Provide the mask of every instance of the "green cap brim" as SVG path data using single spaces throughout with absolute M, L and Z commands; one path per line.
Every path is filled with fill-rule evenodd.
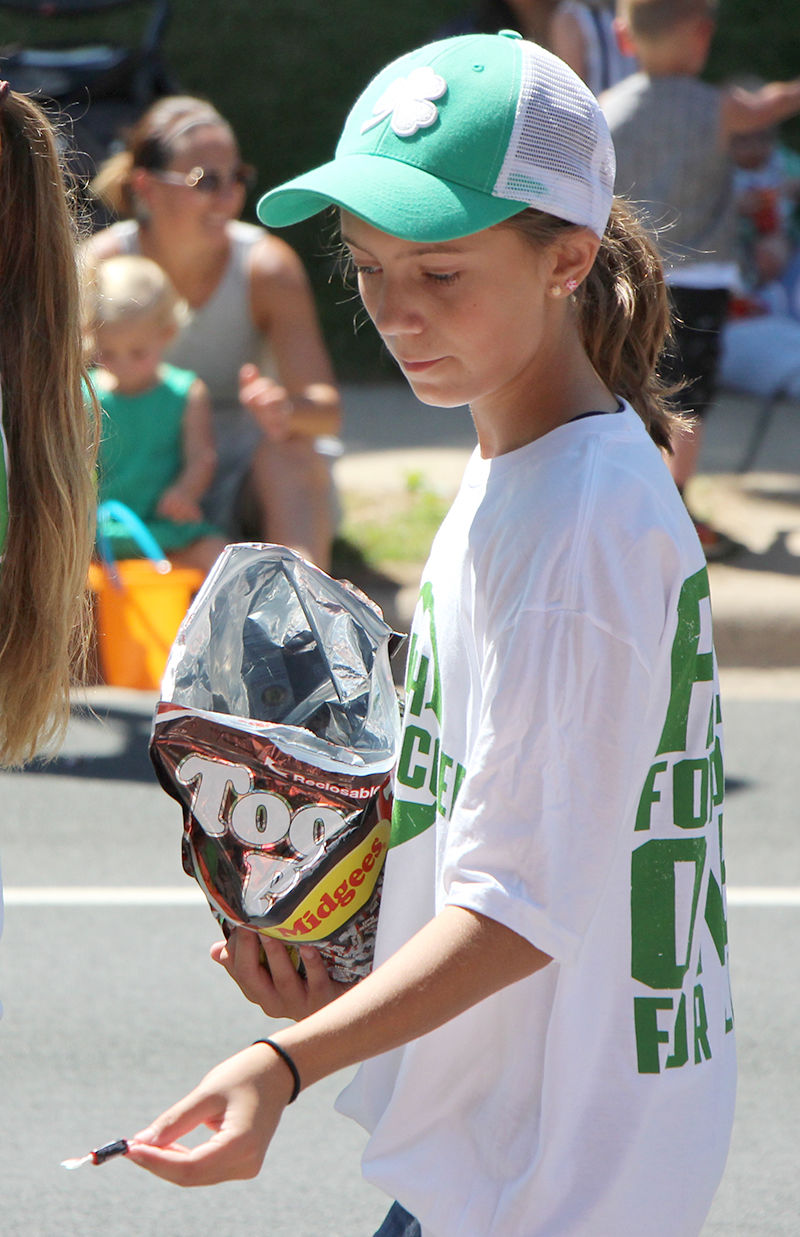
M 413 165 L 376 154 L 353 154 L 342 156 L 272 190 L 262 197 L 257 206 L 258 218 L 269 227 L 284 227 L 304 220 L 332 205 L 339 206 L 382 231 L 406 240 L 422 242 L 441 242 L 472 234 L 505 220 L 525 209 L 525 203 L 497 197 L 438 178 Z

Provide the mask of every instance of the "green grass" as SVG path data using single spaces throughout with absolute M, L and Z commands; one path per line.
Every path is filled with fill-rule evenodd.
M 434 536 L 449 506 L 449 501 L 432 490 L 420 474 L 409 474 L 404 491 L 386 496 L 379 501 L 366 496 L 346 493 L 342 495 L 343 517 L 334 557 L 339 564 L 355 563 L 376 570 L 385 570 L 396 564 L 424 564 Z

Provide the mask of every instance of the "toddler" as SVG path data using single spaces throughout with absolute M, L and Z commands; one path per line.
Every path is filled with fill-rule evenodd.
M 203 518 L 200 502 L 213 477 L 216 461 L 209 397 L 204 383 L 193 373 L 165 363 L 162 359 L 178 328 L 182 307 L 167 276 L 155 262 L 140 256 L 124 255 L 100 263 L 88 291 L 87 330 L 95 363 L 89 378 L 105 414 L 99 456 L 99 501 L 113 499 L 124 503 L 139 516 L 173 564 L 209 570 L 226 543 L 216 529 Z M 105 530 L 116 558 L 138 557 L 142 554 L 123 525 L 110 522 Z

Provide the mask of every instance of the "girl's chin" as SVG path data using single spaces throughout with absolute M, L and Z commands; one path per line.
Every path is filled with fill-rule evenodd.
M 413 393 L 419 402 L 432 407 L 459 409 L 468 406 L 463 399 L 454 398 L 449 398 L 444 395 L 431 392 L 425 392 L 416 390 L 412 384 L 412 389 Z
M 412 392 L 418 401 L 429 406 L 445 408 L 460 408 L 466 406 L 468 402 L 464 397 L 463 393 L 450 392 L 444 387 L 437 388 L 434 384 L 425 382 L 421 376 L 416 379 L 414 375 L 404 374 Z

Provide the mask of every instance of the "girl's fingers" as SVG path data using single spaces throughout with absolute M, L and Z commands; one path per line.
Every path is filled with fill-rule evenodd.
M 311 946 L 300 949 L 305 971 L 305 978 L 299 974 L 286 948 L 279 941 L 271 941 L 265 950 L 276 990 L 281 999 L 285 1015 L 297 1021 L 323 1007 L 344 991 L 345 986 L 332 980 L 320 952 Z
M 261 936 L 240 928 L 235 934 L 235 938 L 230 972 L 246 997 L 252 1002 L 260 1005 L 272 1016 L 282 1016 L 279 1010 L 280 1000 L 271 971 L 263 963 Z
M 165 1179 L 184 1186 L 210 1185 L 225 1180 L 253 1177 L 258 1173 L 268 1146 L 289 1098 L 291 1081 L 283 1064 L 273 1052 L 260 1045 L 246 1049 L 214 1068 L 194 1091 L 169 1109 L 130 1141 L 128 1159 Z M 180 1146 L 177 1140 L 203 1124 L 214 1131 L 205 1142 L 190 1148 Z
M 170 1182 L 187 1187 L 206 1186 L 233 1179 L 243 1179 L 255 1176 L 261 1167 L 268 1142 L 254 1133 L 238 1132 L 231 1128 L 223 1128 L 204 1142 L 190 1148 L 175 1142 L 164 1142 L 166 1135 L 162 1133 L 157 1144 L 144 1139 L 152 1131 L 146 1131 L 130 1140 L 128 1158 L 141 1167 Z
M 262 945 L 276 1001 L 270 1011 L 275 1016 L 282 1016 L 298 1020 L 308 1013 L 305 984 L 292 960 L 286 947 L 281 942 L 269 937 L 262 937 Z M 261 971 L 265 970 L 262 964 Z
M 214 942 L 210 948 L 210 955 L 213 961 L 227 969 L 227 965 L 230 956 L 228 950 L 228 946 L 227 941 L 223 940 L 222 941 Z
M 265 936 L 260 940 L 274 982 L 277 988 L 292 991 L 299 989 L 302 985 L 302 981 L 285 945 L 273 938 Z
M 261 961 L 260 936 L 243 928 L 234 928 L 226 942 L 215 942 L 210 951 L 212 959 L 223 966 L 248 1000 L 258 1005 L 270 1016 L 281 1017 L 280 1004 L 270 973 Z
M 314 1009 L 319 1008 L 342 993 L 345 987 L 331 979 L 324 961 L 319 951 L 312 947 L 305 947 L 301 949 L 301 954 L 306 973 L 306 984 L 309 1002 Z
M 277 940 L 243 928 L 235 928 L 226 942 L 218 942 L 211 946 L 211 958 L 223 966 L 248 1000 L 257 1005 L 270 1017 L 300 1020 L 329 1002 L 341 993 L 343 986 L 332 981 L 320 952 L 312 947 L 304 948 L 301 952 L 305 968 L 305 977 L 300 975 L 285 945 Z
M 229 1180 L 256 1176 L 264 1157 L 248 1149 L 240 1139 L 229 1138 L 222 1134 L 215 1134 L 205 1142 L 190 1149 L 175 1143 L 161 1147 L 132 1139 L 127 1158 L 161 1178 L 185 1187 L 206 1186 Z
M 167 1149 L 185 1156 L 187 1149 L 174 1147 L 176 1140 L 203 1124 L 216 1130 L 223 1121 L 225 1102 L 216 1094 L 207 1094 L 199 1087 L 163 1113 L 144 1130 L 139 1131 L 130 1142 L 137 1145 L 145 1145 L 163 1150 Z

